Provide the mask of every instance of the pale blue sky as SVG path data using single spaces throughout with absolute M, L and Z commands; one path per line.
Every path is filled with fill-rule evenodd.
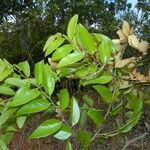
M 135 8 L 133 7 L 137 4 L 137 0 L 127 0 L 127 2 L 132 4 L 132 8 Z

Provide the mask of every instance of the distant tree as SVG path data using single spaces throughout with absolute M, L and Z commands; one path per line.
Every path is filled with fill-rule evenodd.
M 117 38 L 116 32 L 118 24 L 122 19 L 135 15 L 136 14 L 131 15 L 131 4 L 127 4 L 127 0 L 41 0 L 31 1 L 19 0 L 21 1 L 15 0 L 5 0 L 0 3 L 0 28 L 1 36 L 4 40 L 0 46 L 0 51 L 7 51 L 11 55 L 9 58 L 7 54 L 0 57 L 7 57 L 14 61 L 13 54 L 15 57 L 20 56 L 22 60 L 29 58 L 30 62 L 34 59 L 35 62 L 39 60 L 42 55 L 42 49 L 47 37 L 57 32 L 66 33 L 67 24 L 70 18 L 75 14 L 79 14 L 79 21 L 83 24 L 92 32 L 99 32 L 108 35 L 112 38 Z M 138 6 L 139 4 L 139 9 L 143 11 L 143 7 L 139 0 Z M 140 29 L 139 32 L 147 30 L 147 28 L 142 24 L 144 26 L 143 29 Z M 143 13 L 147 13 L 145 8 Z M 143 21 L 146 19 L 144 16 Z

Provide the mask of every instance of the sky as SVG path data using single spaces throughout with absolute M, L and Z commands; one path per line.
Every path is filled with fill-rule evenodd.
M 134 8 L 134 7 L 137 3 L 138 0 L 127 0 L 127 2 L 132 4 L 132 8 Z

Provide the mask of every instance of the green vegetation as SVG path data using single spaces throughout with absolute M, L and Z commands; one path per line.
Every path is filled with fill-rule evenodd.
M 121 134 L 126 138 L 126 135 L 139 121 L 143 112 L 143 106 L 144 100 L 137 87 L 137 81 L 144 83 L 149 83 L 149 77 L 139 78 L 139 74 L 136 70 L 137 66 L 140 62 L 140 58 L 136 57 L 127 59 L 123 59 L 123 54 L 127 45 L 141 52 L 141 56 L 148 52 L 148 44 L 145 40 L 144 44 L 138 40 L 127 22 L 123 21 L 123 27 L 118 32 L 120 39 L 116 40 L 112 40 L 108 37 L 99 33 L 90 33 L 82 24 L 78 23 L 78 15 L 74 15 L 70 20 L 67 29 L 67 35 L 59 33 L 57 33 L 49 37 L 43 49 L 46 58 L 44 58 L 34 65 L 32 70 L 27 61 L 21 62 L 17 64 L 11 64 L 5 59 L 0 59 L 0 93 L 2 96 L 0 106 L 0 129 L 1 133 L 0 138 L 0 145 L 4 150 L 8 149 L 7 146 L 12 138 L 13 134 L 18 130 L 22 129 L 26 123 L 27 120 L 39 113 L 44 116 L 42 121 L 35 127 L 30 135 L 28 135 L 28 140 L 37 139 L 49 136 L 59 140 L 66 140 L 66 150 L 72 150 L 74 147 L 86 149 L 91 147 L 101 139 L 107 140 Z M 113 125 L 111 130 L 104 128 L 111 119 Z M 69 86 L 70 82 L 74 82 L 75 87 Z M 125 148 L 130 144 L 126 139 Z M 90 126 L 94 126 L 95 130 L 90 130 Z M 72 93 L 74 87 L 77 92 Z M 63 80 L 68 81 L 63 85 Z M 78 93 L 81 89 L 82 87 L 82 92 Z M 120 118 L 121 114 L 124 118 Z M 89 94 L 90 91 L 94 94 Z

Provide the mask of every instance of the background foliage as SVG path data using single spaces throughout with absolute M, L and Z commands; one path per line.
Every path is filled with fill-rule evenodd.
M 67 27 L 67 34 L 56 33 L 48 38 L 44 46 L 43 51 L 46 57 L 48 57 L 48 61 L 43 59 L 34 65 L 33 72 L 27 60 L 20 63 L 11 65 L 6 59 L 0 59 L 0 65 L 1 69 L 0 76 L 0 94 L 7 97 L 1 98 L 0 109 L 1 113 L 0 118 L 0 146 L 5 150 L 7 150 L 7 146 L 10 142 L 15 132 L 23 128 L 28 119 L 35 118 L 40 112 L 41 116 L 41 121 L 29 132 L 27 136 L 29 140 L 42 138 L 50 136 L 51 137 L 59 140 L 66 141 L 66 150 L 78 149 L 82 148 L 85 149 L 89 148 L 93 149 L 95 144 L 99 145 L 99 139 L 107 140 L 122 135 L 124 140 L 124 146 L 119 148 L 124 149 L 138 139 L 148 135 L 149 129 L 139 136 L 129 141 L 126 134 L 136 126 L 139 122 L 143 112 L 143 104 L 148 102 L 142 94 L 137 84 L 149 84 L 150 78 L 140 74 L 137 70 L 137 67 L 142 57 L 138 57 L 123 58 L 123 54 L 127 46 L 131 47 L 139 51 L 143 55 L 147 54 L 149 47 L 149 43 L 146 41 L 139 41 L 135 35 L 133 28 L 125 21 L 123 22 L 122 27 L 117 32 L 119 39 L 112 40 L 108 37 L 99 33 L 89 33 L 87 29 L 80 23 L 78 23 L 78 15 L 74 15 L 70 20 Z M 112 127 L 108 127 L 108 122 L 112 122 Z M 70 82 L 74 83 L 75 86 L 71 86 Z M 95 129 L 91 129 L 92 125 Z M 73 89 L 77 92 L 72 92 Z M 65 84 L 62 83 L 66 80 Z
M 6 58 L 13 63 L 25 60 L 27 58 L 30 63 L 37 62 L 43 55 L 41 50 L 48 36 L 60 31 L 64 34 L 66 31 L 67 23 L 71 17 L 75 14 L 79 14 L 79 21 L 87 27 L 90 31 L 94 31 L 108 35 L 111 38 L 117 38 L 116 32 L 117 28 L 121 21 L 125 19 L 135 27 L 139 37 L 145 40 L 148 40 L 148 33 L 147 35 L 149 25 L 148 16 L 149 7 L 148 0 L 138 0 L 137 4 L 134 9 L 131 3 L 127 3 L 127 0 L 78 0 L 47 0 L 29 1 L 5 0 L 0 3 L 0 58 Z

